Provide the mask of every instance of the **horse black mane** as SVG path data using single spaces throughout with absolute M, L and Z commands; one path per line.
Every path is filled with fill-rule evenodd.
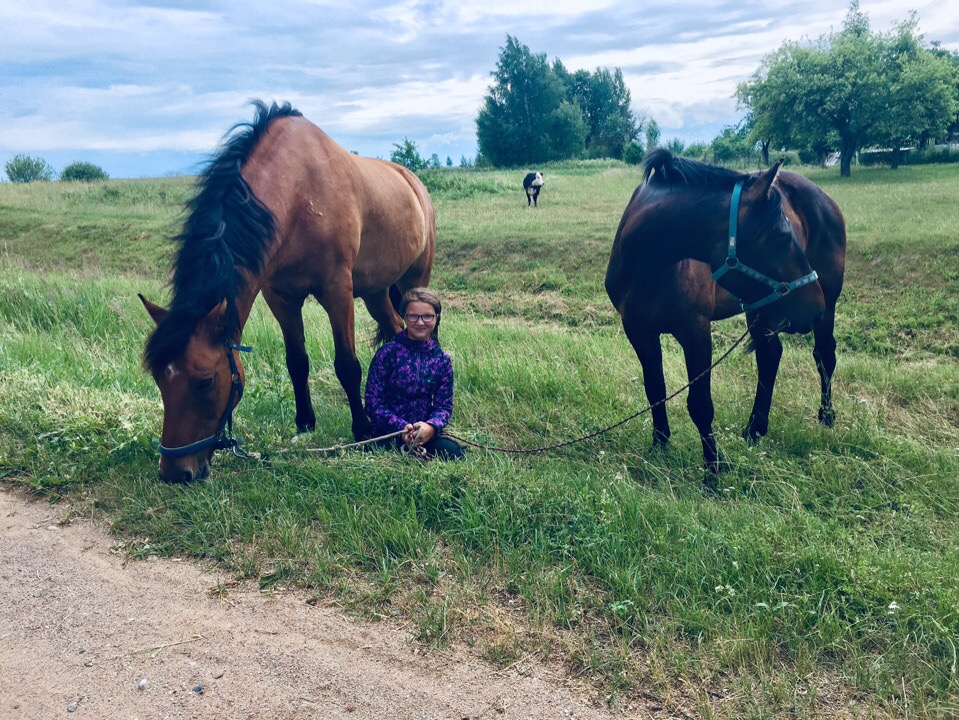
M 740 180 L 750 178 L 747 174 L 683 157 L 674 155 L 671 151 L 664 148 L 657 148 L 646 155 L 643 161 L 644 181 L 673 185 L 702 186 L 722 189 L 731 188 Z
M 178 244 L 172 264 L 172 298 L 168 315 L 147 340 L 144 352 L 144 366 L 152 371 L 165 366 L 185 349 L 197 323 L 226 297 L 228 305 L 224 330 L 224 338 L 238 338 L 240 326 L 235 300 L 246 284 L 241 270 L 254 277 L 261 272 L 266 253 L 275 236 L 275 218 L 253 192 L 239 171 L 273 119 L 302 115 L 288 103 L 267 105 L 255 99 L 256 114 L 252 122 L 239 122 L 226 133 L 222 145 L 209 161 L 199 177 L 197 194 L 186 205 L 186 218 L 181 232 L 172 240 Z
M 679 185 L 732 191 L 737 182 L 744 181 L 744 190 L 748 189 L 756 180 L 756 176 L 682 157 L 676 156 L 670 151 L 664 148 L 657 148 L 646 155 L 642 163 L 644 182 L 674 186 Z M 766 206 L 766 214 L 762 220 L 759 232 L 764 233 L 783 221 L 782 195 L 777 188 L 772 186 Z

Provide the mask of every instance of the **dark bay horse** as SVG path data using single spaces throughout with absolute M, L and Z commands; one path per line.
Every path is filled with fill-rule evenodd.
M 385 340 L 403 328 L 393 303 L 406 289 L 429 284 L 435 250 L 435 213 L 426 189 L 414 174 L 397 164 L 359 157 L 345 150 L 288 104 L 268 107 L 257 100 L 254 121 L 235 125 L 198 180 L 198 192 L 189 205 L 173 263 L 171 303 L 168 310 L 140 298 L 157 325 L 145 345 L 144 364 L 156 380 L 164 402 L 160 473 L 166 481 L 183 482 L 208 476 L 211 456 L 217 448 L 233 448 L 232 411 L 241 398 L 245 376 L 237 353 L 241 334 L 257 295 L 261 292 L 282 330 L 295 399 L 297 430 L 312 431 L 316 421 L 308 385 L 309 370 L 302 309 L 307 296 L 314 296 L 329 315 L 335 348 L 334 369 L 349 401 L 355 438 L 369 437 L 371 427 L 363 408 L 360 390 L 362 371 L 355 352 L 354 297 L 361 297 Z
M 607 271 L 606 289 L 623 322 L 624 329 L 641 362 L 647 399 L 651 404 L 666 397 L 660 334 L 671 333 L 682 346 L 690 381 L 712 364 L 711 322 L 745 311 L 759 367 L 756 399 L 743 435 L 752 442 L 767 433 L 772 394 L 782 353 L 778 332 L 799 333 L 815 332 L 814 356 L 821 380 L 820 423 L 832 425 L 831 379 L 836 365 L 834 330 L 835 307 L 843 284 L 846 239 L 844 219 L 836 203 L 811 182 L 796 174 L 780 170 L 781 163 L 758 174 L 744 174 L 677 157 L 665 150 L 655 150 L 644 161 L 644 183 L 634 192 L 618 228 Z M 712 428 L 714 416 L 709 374 L 690 388 L 686 406 L 700 434 L 707 469 L 714 473 L 721 470 Z M 653 409 L 654 446 L 667 443 L 670 433 L 665 404 Z

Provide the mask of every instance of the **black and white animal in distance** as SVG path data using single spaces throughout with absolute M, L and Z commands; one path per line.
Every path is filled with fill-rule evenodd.
M 526 194 L 528 202 L 528 206 L 532 205 L 538 207 L 538 199 L 541 189 L 544 184 L 543 175 L 539 172 L 530 172 L 525 177 L 523 183 L 524 190 Z

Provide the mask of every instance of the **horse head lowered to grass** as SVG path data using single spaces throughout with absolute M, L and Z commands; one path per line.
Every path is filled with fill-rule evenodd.
M 820 423 L 831 425 L 834 419 L 831 398 L 831 381 L 836 363 L 834 331 L 835 307 L 843 284 L 846 236 L 843 216 L 835 202 L 803 176 L 781 170 L 781 162 L 761 173 L 745 174 L 678 157 L 665 150 L 655 150 L 644 161 L 644 182 L 632 195 L 616 233 L 606 276 L 606 288 L 642 365 L 647 400 L 654 404 L 666 396 L 660 334 L 672 334 L 683 348 L 689 380 L 708 370 L 712 360 L 711 322 L 745 311 L 756 353 L 759 378 L 754 405 L 743 436 L 753 441 L 767 433 L 771 398 L 783 349 L 777 333 L 815 333 L 814 355 L 821 381 Z M 709 373 L 690 387 L 686 405 L 700 435 L 706 466 L 713 474 L 721 469 L 712 427 L 714 416 Z M 665 405 L 653 408 L 654 445 L 664 445 L 671 436 Z
M 236 125 L 199 178 L 198 193 L 190 203 L 173 262 L 172 299 L 168 310 L 140 298 L 157 325 L 145 345 L 144 364 L 156 380 L 163 400 L 164 414 L 160 448 L 160 475 L 165 481 L 184 482 L 207 476 L 215 449 L 237 447 L 232 435 L 232 412 L 242 397 L 245 375 L 239 357 L 241 335 L 256 296 L 261 293 L 283 331 L 287 367 L 293 384 L 298 431 L 312 431 L 316 422 L 308 385 L 309 371 L 302 306 L 312 294 L 329 315 L 335 349 L 334 368 L 350 404 L 354 437 L 368 437 L 371 425 L 365 414 L 360 391 L 362 371 L 356 356 L 354 330 L 354 297 L 361 297 L 385 340 L 403 328 L 393 303 L 409 288 L 428 285 L 435 253 L 435 213 L 426 189 L 414 174 L 400 165 L 350 154 L 288 104 L 268 106 L 257 101 L 254 121 Z

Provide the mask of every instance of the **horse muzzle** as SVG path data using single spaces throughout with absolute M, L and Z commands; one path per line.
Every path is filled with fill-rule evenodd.
M 206 452 L 182 458 L 172 459 L 161 456 L 158 466 L 159 476 L 162 481 L 172 484 L 187 484 L 199 480 L 206 479 L 210 473 L 210 453 Z

